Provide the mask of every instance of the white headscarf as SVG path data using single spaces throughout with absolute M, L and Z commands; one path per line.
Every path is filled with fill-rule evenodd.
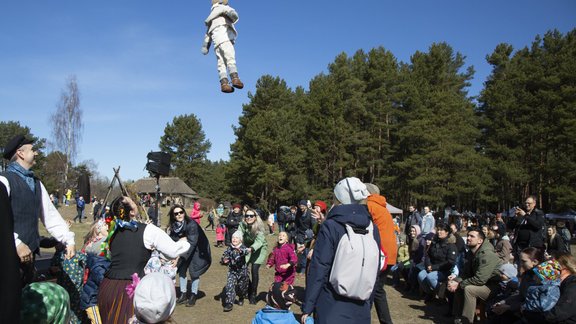
M 349 177 L 342 180 L 336 185 L 334 189 L 334 193 L 339 202 L 343 204 L 357 204 L 368 197 L 369 193 L 365 184 L 356 177 Z

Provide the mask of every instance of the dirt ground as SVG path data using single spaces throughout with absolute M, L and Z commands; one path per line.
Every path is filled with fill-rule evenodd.
M 264 266 L 260 268 L 259 299 L 257 305 L 251 305 L 246 301 L 243 306 L 234 305 L 234 309 L 227 313 L 223 312 L 221 302 L 213 298 L 220 293 L 226 281 L 226 267 L 218 263 L 224 248 L 217 248 L 212 245 L 212 252 L 213 262 L 209 270 L 201 277 L 199 297 L 194 307 L 186 307 L 182 305 L 178 305 L 172 317 L 175 323 L 224 323 L 229 320 L 239 323 L 250 323 L 256 312 L 265 306 L 264 297 L 269 285 L 273 282 L 274 274 L 273 269 L 269 269 Z M 390 285 L 386 285 L 387 298 L 392 318 L 394 323 L 452 323 L 451 318 L 443 315 L 449 310 L 446 304 L 436 303 L 426 304 L 418 298 L 408 298 Z M 79 250 L 83 239 L 89 228 L 89 222 L 79 224 L 72 224 L 72 229 L 76 234 L 76 242 Z M 65 206 L 59 209 L 64 218 L 72 220 L 76 212 L 75 207 Z M 297 276 L 294 286 L 301 295 L 304 291 L 305 281 L 304 276 Z M 277 239 L 277 235 L 268 235 L 267 240 L 271 251 Z M 208 230 L 206 234 L 211 242 L 215 243 L 215 232 Z M 293 305 L 291 310 L 298 316 L 300 312 L 299 306 Z M 379 323 L 376 314 L 373 308 L 372 313 L 372 323 Z M 87 204 L 88 218 L 92 219 L 91 211 L 93 206 Z M 161 208 L 162 215 L 167 215 L 167 209 Z M 167 225 L 167 217 L 162 217 L 162 223 Z M 207 226 L 207 220 L 202 218 L 202 226 Z M 45 229 L 41 226 L 41 235 L 46 235 Z

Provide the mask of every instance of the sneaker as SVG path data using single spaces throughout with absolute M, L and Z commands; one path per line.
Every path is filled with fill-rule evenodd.
M 227 304 L 223 306 L 223 311 L 225 312 L 229 312 L 233 309 L 233 305 L 231 304 Z

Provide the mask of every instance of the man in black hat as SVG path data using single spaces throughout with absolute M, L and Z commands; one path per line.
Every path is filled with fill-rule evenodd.
M 38 220 L 40 219 L 50 234 L 56 239 L 66 245 L 66 257 L 71 258 L 75 253 L 74 233 L 70 231 L 68 226 L 58 211 L 50 200 L 49 195 L 44 186 L 34 175 L 30 170 L 35 163 L 36 152 L 32 146 L 33 140 L 21 135 L 17 135 L 6 144 L 3 153 L 3 158 L 11 160 L 5 172 L 0 175 L 0 181 L 6 186 L 14 216 L 14 236 L 17 255 L 20 259 L 24 285 L 34 280 L 34 255 L 38 253 L 40 236 L 38 230 Z

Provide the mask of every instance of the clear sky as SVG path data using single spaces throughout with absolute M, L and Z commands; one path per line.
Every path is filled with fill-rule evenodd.
M 254 92 L 257 79 L 266 74 L 282 77 L 292 89 L 300 85 L 306 88 L 313 77 L 327 70 L 327 66 L 342 51 L 350 55 L 359 49 L 369 50 L 380 45 L 389 50 L 401 61 L 408 62 L 415 50 L 426 51 L 432 43 L 445 41 L 466 57 L 466 64 L 474 66 L 476 72 L 469 94 L 477 95 L 491 69 L 484 59 L 499 43 L 506 42 L 518 49 L 530 45 L 536 35 L 555 28 L 564 33 L 576 27 L 576 1 L 572 0 L 484 0 L 480 1 L 446 0 L 347 1 L 303 0 L 282 1 L 234 0 L 230 2 L 240 16 L 236 49 L 239 74 L 246 86 L 232 94 L 221 94 L 212 47 L 206 57 L 200 51 L 205 29 L 203 22 L 210 10 L 210 0 L 128 0 L 116 1 L 28 0 L 0 2 L 0 121 L 20 121 L 37 136 L 52 140 L 49 116 L 54 112 L 68 75 L 76 75 L 81 95 L 81 107 L 85 126 L 77 162 L 92 159 L 97 163 L 99 174 L 112 177 L 112 167 L 121 166 L 121 176 L 125 180 L 148 176 L 144 168 L 147 152 L 157 150 L 164 128 L 175 116 L 194 113 L 200 120 L 207 138 L 213 144 L 207 158 L 228 160 L 229 146 L 235 139 L 232 126 L 237 124 L 243 105 L 248 103 L 248 92 Z

